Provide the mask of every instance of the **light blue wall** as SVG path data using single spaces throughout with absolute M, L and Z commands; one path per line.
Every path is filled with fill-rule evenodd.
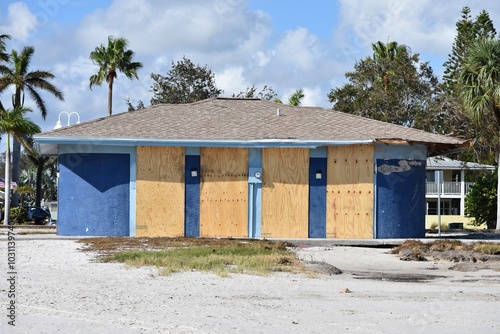
M 261 235 L 261 217 L 262 195 L 262 150 L 257 148 L 250 148 L 248 151 L 249 176 L 248 185 L 249 192 L 248 197 L 249 201 L 248 216 L 248 234 L 250 238 L 259 238 Z

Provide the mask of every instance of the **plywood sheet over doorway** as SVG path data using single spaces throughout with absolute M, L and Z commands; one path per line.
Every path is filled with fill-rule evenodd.
M 364 238 L 373 239 L 374 175 L 374 147 L 370 145 L 350 145 L 348 146 L 336 146 L 328 148 L 327 177 L 327 238 Z
M 308 238 L 308 194 L 309 150 L 298 148 L 276 148 L 274 149 L 263 149 L 262 153 L 263 175 L 262 198 L 262 222 L 261 235 L 265 237 L 288 238 Z
M 184 164 L 185 162 L 184 149 L 180 147 L 149 147 L 139 146 L 137 149 L 137 169 L 136 192 L 137 203 L 136 212 L 136 220 L 137 224 L 136 233 L 137 236 L 184 236 Z
M 200 156 L 201 170 L 200 215 L 200 232 L 202 237 L 248 237 L 248 150 L 237 148 L 202 148 Z

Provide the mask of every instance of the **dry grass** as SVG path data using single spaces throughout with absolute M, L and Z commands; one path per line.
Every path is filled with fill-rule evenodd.
M 495 255 L 500 255 L 500 244 L 484 243 L 477 243 L 473 245 L 473 250 L 484 254 Z
M 133 266 L 154 266 L 162 268 L 162 274 L 167 275 L 174 272 L 188 271 L 192 270 L 213 272 L 221 276 L 226 276 L 230 273 L 243 273 L 264 275 L 276 271 L 299 272 L 304 271 L 304 267 L 293 252 L 288 249 L 289 244 L 281 242 L 276 242 L 252 240 L 187 238 L 92 238 L 79 241 L 86 244 L 85 250 L 95 250 L 101 253 L 103 261 L 112 262 L 121 262 Z
M 444 257 L 439 254 L 446 254 L 446 258 L 455 259 L 454 255 L 460 255 L 460 258 L 471 259 L 481 258 L 480 255 L 492 255 L 496 257 L 482 257 L 482 258 L 490 260 L 500 260 L 496 255 L 500 255 L 500 244 L 480 242 L 469 244 L 464 244 L 463 242 L 456 240 L 437 240 L 429 243 L 425 243 L 415 240 L 408 240 L 391 251 L 391 253 L 400 255 L 404 260 L 426 260 L 428 257 L 433 258 L 439 258 Z

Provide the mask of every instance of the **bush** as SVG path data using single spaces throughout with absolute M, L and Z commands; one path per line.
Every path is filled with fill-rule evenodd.
M 26 222 L 27 220 L 27 214 L 26 209 L 23 209 L 25 208 L 18 206 L 20 207 L 15 207 L 11 208 L 10 213 L 9 220 L 11 224 L 22 224 Z
M 466 216 L 473 218 L 471 223 L 475 226 L 486 225 L 488 229 L 496 229 L 497 207 L 497 172 L 495 169 L 495 172 L 486 174 L 477 181 L 471 188 L 465 199 L 465 212 Z
M 430 229 L 435 230 L 433 229 L 438 229 L 438 224 L 439 223 L 435 222 L 431 224 Z M 441 230 L 445 230 L 448 229 L 448 225 L 446 223 L 442 223 L 441 226 Z

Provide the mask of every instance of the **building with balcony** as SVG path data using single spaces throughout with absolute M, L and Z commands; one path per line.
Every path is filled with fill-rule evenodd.
M 469 180 L 473 180 L 480 176 L 485 172 L 492 172 L 495 168 L 495 166 L 454 160 L 443 156 L 435 156 L 427 159 L 426 175 L 426 204 L 427 208 L 426 223 L 426 229 L 432 228 L 438 224 L 438 198 L 440 196 L 440 202 L 441 222 L 443 227 L 451 223 L 460 223 L 457 225 L 466 228 L 478 228 L 470 225 L 471 219 L 465 216 L 465 197 L 474 182 Z M 443 171 L 443 182 L 439 185 L 436 179 L 436 171 Z M 438 190 L 441 192 L 438 196 Z

